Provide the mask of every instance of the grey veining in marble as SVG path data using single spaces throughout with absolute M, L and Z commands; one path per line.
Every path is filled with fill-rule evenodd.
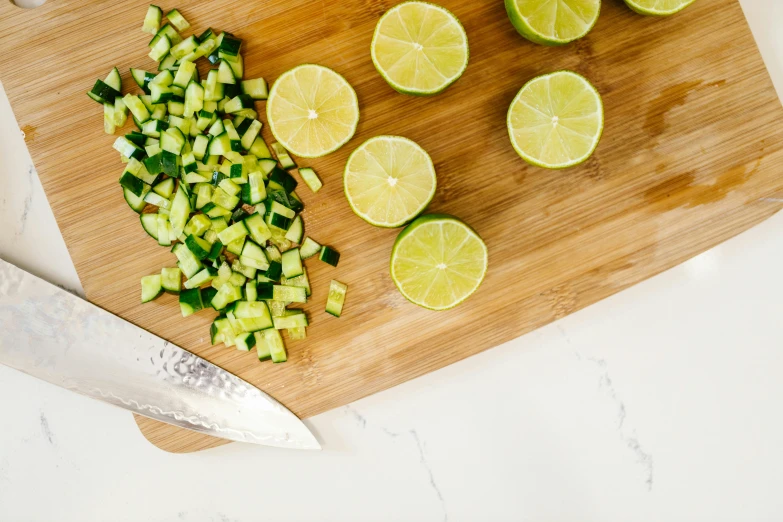
M 320 449 L 320 445 L 300 420 L 278 402 L 246 382 L 208 362 L 0 259 L 0 362 L 53 384 L 124 408 L 145 416 L 226 439 L 295 449 Z M 46 420 L 42 417 L 42 425 L 48 434 Z

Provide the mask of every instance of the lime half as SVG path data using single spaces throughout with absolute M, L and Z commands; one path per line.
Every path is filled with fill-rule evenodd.
M 410 221 L 423 211 L 434 196 L 436 185 L 435 168 L 428 154 L 416 143 L 403 137 L 391 136 L 381 136 L 369 139 L 351 154 L 346 165 L 344 177 L 344 187 L 346 196 L 351 207 L 355 213 L 370 224 L 381 227 L 399 227 Z
M 599 93 L 584 77 L 570 71 L 560 71 L 533 79 L 522 88 L 513 101 L 508 111 L 507 124 L 512 144 L 519 155 L 528 162 L 537 166 L 554 169 L 564 168 L 578 165 L 589 158 L 597 146 L 602 133 L 604 119 L 602 102 Z
M 505 0 L 506 9 L 511 22 L 520 34 L 532 42 L 544 45 L 563 45 L 585 36 L 590 31 L 597 21 L 600 10 L 600 0 Z
M 380 74 L 396 90 L 405 94 L 424 95 L 434 95 L 444 90 L 461 76 L 467 67 L 469 54 L 467 35 L 459 20 L 447 10 L 439 6 L 425 2 L 413 1 L 400 4 L 385 13 L 377 24 L 371 47 L 372 60 Z
M 355 132 L 359 118 L 358 98 L 353 88 L 342 76 L 328 68 L 319 65 L 305 64 L 297 67 L 285 73 L 277 79 L 270 92 L 267 103 L 267 115 L 271 131 L 277 140 L 289 151 L 296 155 L 307 158 L 320 157 L 335 151 L 351 139 Z
M 625 0 L 626 4 L 633 10 L 639 14 L 657 16 L 666 16 L 674 14 L 691 5 L 696 0 Z
M 391 259 L 391 276 L 402 295 L 415 304 L 433 310 L 445 310 L 460 304 L 477 290 L 485 276 L 488 260 L 487 248 L 478 234 L 471 228 L 455 217 L 443 214 L 431 214 L 418 218 L 400 233 L 393 247 Z

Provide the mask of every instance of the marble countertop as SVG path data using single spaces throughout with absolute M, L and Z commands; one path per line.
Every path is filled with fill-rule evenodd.
M 235 444 L 196 454 L 171 456 L 143 440 L 129 413 L 70 393 L 0 366 L 0 521 L 343 521 L 504 521 L 508 520 L 595 521 L 762 521 L 783 519 L 783 445 L 783 413 L 778 400 L 783 393 L 783 300 L 783 214 L 659 276 L 524 337 L 408 383 L 306 421 L 324 445 L 321 453 L 304 453 Z M 78 293 L 81 288 L 5 95 L 0 97 L 0 257 Z M 777 0 L 741 0 L 779 94 L 783 89 L 783 4 Z

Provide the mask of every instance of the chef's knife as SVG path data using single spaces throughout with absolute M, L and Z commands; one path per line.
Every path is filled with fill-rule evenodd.
M 229 440 L 300 449 L 320 449 L 320 445 L 304 424 L 292 413 L 278 402 L 245 381 L 198 357 L 0 259 L 0 363 L 72 391 L 124 408 L 138 414 L 181 427 Z

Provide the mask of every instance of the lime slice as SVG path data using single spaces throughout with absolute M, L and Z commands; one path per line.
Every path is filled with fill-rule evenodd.
M 345 193 L 351 207 L 355 213 L 370 224 L 381 227 L 400 227 L 414 218 L 425 209 L 433 197 L 436 189 L 436 177 L 434 165 L 426 151 L 412 141 L 402 137 L 392 136 L 381 136 L 369 139 L 351 154 L 346 165 L 344 180 Z
M 467 67 L 469 52 L 467 37 L 464 29 L 457 18 L 447 10 L 439 6 L 424 2 L 413 1 L 400 4 L 386 12 L 377 24 L 371 47 L 372 60 L 380 74 L 396 90 L 405 94 L 424 95 L 434 95 L 444 90 L 461 76 Z
M 513 147 L 522 158 L 533 165 L 554 169 L 570 167 L 581 163 L 588 159 L 596 148 L 602 134 L 604 118 L 601 97 L 594 87 L 583 77 L 570 71 L 561 71 L 535 78 L 523 87 L 512 102 L 508 112 L 507 125 Z
M 267 103 L 267 115 L 271 130 L 276 139 L 290 152 L 301 157 L 310 158 L 323 156 L 341 148 L 354 134 L 358 123 L 359 115 L 358 101 L 355 91 L 343 77 L 330 69 L 319 65 L 305 64 L 297 67 L 285 73 L 277 79 L 270 92 Z
M 658 16 L 666 16 L 674 14 L 691 5 L 696 0 L 624 0 L 631 9 L 640 14 Z
M 455 217 L 442 214 L 433 214 L 420 217 L 400 233 L 393 247 L 391 259 L 391 276 L 403 296 L 415 304 L 434 310 L 446 310 L 461 303 L 477 290 L 485 275 L 487 267 L 487 248 L 476 232 Z
M 532 42 L 545 45 L 562 45 L 583 37 L 592 29 L 598 18 L 600 10 L 600 0 L 505 0 L 506 9 L 511 22 L 520 34 Z

